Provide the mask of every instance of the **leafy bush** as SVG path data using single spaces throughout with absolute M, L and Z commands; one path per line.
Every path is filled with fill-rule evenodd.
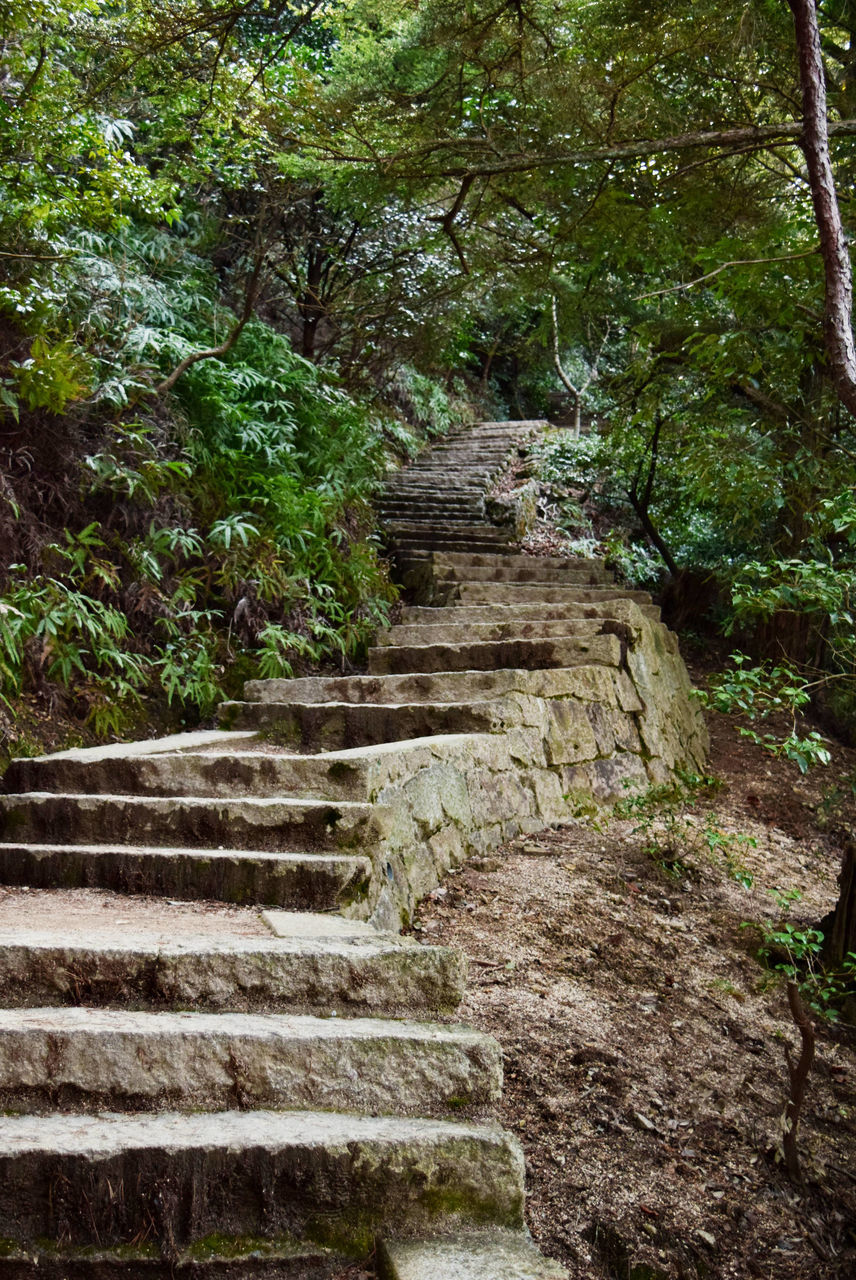
M 394 595 L 372 531 L 371 495 L 385 467 L 384 433 L 369 412 L 326 375 L 293 352 L 285 338 L 259 320 L 249 323 L 227 358 L 196 363 L 177 384 L 171 417 L 139 394 L 189 351 L 211 346 L 236 317 L 220 304 L 213 269 L 176 235 L 130 225 L 120 233 L 92 235 L 66 273 L 73 282 L 83 268 L 101 284 L 98 308 L 86 314 L 95 352 L 93 401 L 127 405 L 128 414 L 106 431 L 84 460 L 83 524 L 43 551 L 43 566 L 19 571 L 2 598 L 0 694 L 6 699 L 46 680 L 68 691 L 98 733 L 119 732 L 146 693 L 159 691 L 169 705 L 190 718 L 207 715 L 223 693 L 231 667 L 258 653 L 264 671 L 291 672 L 296 666 L 335 660 L 340 666 L 358 657 Z

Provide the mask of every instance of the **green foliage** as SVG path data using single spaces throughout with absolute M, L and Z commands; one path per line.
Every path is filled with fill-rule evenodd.
M 812 764 L 829 764 L 831 756 L 823 738 L 817 731 L 800 732 L 797 723 L 797 713 L 810 702 L 810 685 L 792 665 L 753 664 L 742 652 L 730 654 L 733 668 L 712 679 L 709 692 L 698 694 L 705 704 L 720 712 L 738 715 L 750 721 L 750 725 L 740 725 L 740 733 L 774 754 L 793 761 L 804 775 Z M 752 727 L 753 723 L 782 712 L 791 717 L 792 727 L 788 733 L 774 732 L 760 733 Z
M 5 698 L 46 677 L 89 706 L 89 721 L 101 732 L 117 732 L 145 688 L 162 690 L 167 702 L 189 716 L 206 716 L 223 693 L 226 668 L 237 658 L 258 651 L 264 669 L 293 670 L 295 663 L 346 662 L 360 655 L 393 595 L 371 531 L 370 495 L 384 467 L 384 435 L 369 412 L 266 325 L 254 320 L 227 358 L 195 364 L 177 388 L 181 417 L 168 430 L 143 407 L 104 434 L 99 448 L 85 456 L 87 504 L 102 516 L 45 550 L 51 574 L 24 575 L 4 597 L 2 690 Z M 187 351 L 213 344 L 235 317 L 217 302 L 214 277 L 206 262 L 161 233 L 128 229 L 118 238 L 90 243 L 90 266 L 109 246 L 125 255 L 124 275 L 102 271 L 101 313 L 89 321 L 105 343 L 98 367 L 115 391 L 116 335 L 135 360 L 159 360 L 164 371 Z M 24 660 L 44 636 L 50 640 L 50 661 Z M 138 363 L 118 400 L 130 399 L 146 367 Z M 198 287 L 188 292 L 188 271 Z M 104 632 L 96 646 L 92 632 Z
M 0 603 L 0 633 L 3 643 L 0 695 L 7 704 L 9 696 L 20 692 L 28 666 L 37 680 L 45 677 L 65 687 L 73 686 L 87 709 L 87 719 L 100 735 L 121 730 L 128 709 L 138 705 L 149 674 L 149 663 L 126 648 L 130 633 L 129 620 L 117 607 L 106 604 L 56 578 L 40 576 L 31 581 L 19 583 Z
M 388 388 L 390 398 L 406 419 L 430 437 L 444 434 L 455 422 L 460 421 L 460 406 L 455 405 L 451 397 L 435 380 L 420 373 L 411 365 L 403 364 L 396 369 Z
M 680 876 L 692 872 L 692 858 L 701 855 L 716 861 L 721 859 L 729 875 L 747 889 L 752 887 L 753 878 L 742 861 L 741 852 L 758 844 L 755 838 L 742 833 L 727 831 L 715 813 L 706 810 L 698 820 L 694 813 L 719 789 L 717 778 L 679 771 L 676 781 L 651 787 L 644 791 L 624 797 L 614 807 L 614 816 L 634 822 L 632 833 L 644 837 L 646 851 L 669 875 Z
M 767 920 L 760 924 L 761 940 L 759 959 L 775 972 L 798 985 L 803 1000 L 814 1013 L 830 1022 L 837 1022 L 841 1005 L 856 995 L 856 953 L 848 952 L 840 968 L 830 969 L 822 963 L 824 935 L 818 928 L 797 925 L 788 918 L 792 907 L 802 897 L 798 889 L 771 891 L 782 914 L 777 921 Z M 753 928 L 757 926 L 744 924 L 743 928 Z

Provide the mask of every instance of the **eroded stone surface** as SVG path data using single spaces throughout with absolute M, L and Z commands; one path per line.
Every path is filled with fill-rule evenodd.
M 125 1005 L 147 1009 L 177 1009 L 362 1013 L 451 1012 L 460 1002 L 467 967 L 463 955 L 449 948 L 420 946 L 410 939 L 376 934 L 343 938 L 194 936 L 189 929 L 172 939 L 138 936 L 117 925 L 88 930 L 85 936 L 56 927 L 44 933 L 25 926 L 0 930 L 0 987 L 6 1007 L 73 1004 L 92 1005 Z
M 542 1256 L 528 1235 L 497 1230 L 489 1234 L 465 1233 L 456 1236 L 413 1241 L 387 1240 L 381 1243 L 379 1273 L 382 1280 L 567 1280 L 567 1273 L 561 1265 Z
M 469 1126 L 440 1121 L 359 1116 L 320 1112 L 230 1111 L 212 1114 L 0 1116 L 0 1218 L 7 1243 L 22 1245 L 56 1238 L 60 1220 L 64 1244 L 114 1246 L 149 1238 L 166 1248 L 185 1247 L 218 1232 L 273 1237 L 284 1234 L 359 1252 L 370 1249 L 374 1234 L 389 1227 L 411 1233 L 453 1228 L 463 1222 L 522 1228 L 524 1162 L 517 1141 L 492 1125 Z
M 435 1114 L 498 1100 L 501 1087 L 501 1052 L 495 1040 L 462 1027 L 384 1019 L 197 1013 L 158 1013 L 76 1008 L 0 1010 L 0 1108 L 6 1111 L 76 1110 L 190 1108 L 205 1110 L 229 1109 L 238 1101 L 242 1108 L 338 1109 L 368 1113 Z

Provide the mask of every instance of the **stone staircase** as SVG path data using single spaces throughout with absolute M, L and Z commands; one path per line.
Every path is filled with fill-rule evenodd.
M 399 571 L 420 597 L 371 649 L 365 675 L 249 682 L 244 699 L 221 707 L 223 729 L 13 762 L 0 797 L 0 880 L 13 904 L 0 917 L 0 1276 L 86 1278 L 116 1276 L 331 1277 L 345 1258 L 376 1256 L 377 1274 L 387 1280 L 559 1280 L 564 1270 L 538 1253 L 524 1229 L 524 1165 L 518 1143 L 487 1118 L 502 1089 L 501 1052 L 493 1039 L 448 1021 L 462 997 L 466 963 L 453 949 L 418 944 L 399 930 L 448 868 L 512 835 L 567 817 L 573 805 L 620 794 L 625 779 L 642 783 L 701 760 L 706 746 L 681 659 L 648 596 L 619 590 L 598 561 L 535 560 L 514 553 L 510 532 L 484 520 L 484 498 L 495 472 L 531 432 L 531 424 L 486 424 L 457 432 L 391 481 L 383 508 Z

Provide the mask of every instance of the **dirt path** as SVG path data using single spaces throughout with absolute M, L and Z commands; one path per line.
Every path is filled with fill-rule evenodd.
M 739 736 L 729 720 L 715 716 L 710 771 L 723 785 L 699 806 L 677 812 L 663 865 L 648 853 L 636 819 L 564 826 L 537 838 L 518 841 L 452 875 L 420 912 L 416 927 L 425 940 L 459 945 L 471 958 L 471 978 L 460 1018 L 497 1035 L 506 1054 L 506 1089 L 499 1120 L 520 1135 L 528 1162 L 530 1226 L 543 1250 L 565 1262 L 574 1278 L 607 1276 L 629 1280 L 766 1277 L 777 1280 L 842 1277 L 856 1275 L 856 1034 L 823 1025 L 799 1139 L 807 1186 L 795 1190 L 773 1155 L 785 1096 L 784 1041 L 795 1041 L 781 986 L 757 962 L 758 932 L 741 924 L 777 916 L 770 888 L 802 890 L 790 914 L 795 922 L 816 922 L 835 902 L 840 845 L 823 823 L 856 779 L 856 752 L 836 749 L 833 765 L 805 779 Z M 710 830 L 754 839 L 726 844 L 736 874 L 755 881 L 749 890 L 727 871 L 721 849 L 710 855 L 706 834 Z

